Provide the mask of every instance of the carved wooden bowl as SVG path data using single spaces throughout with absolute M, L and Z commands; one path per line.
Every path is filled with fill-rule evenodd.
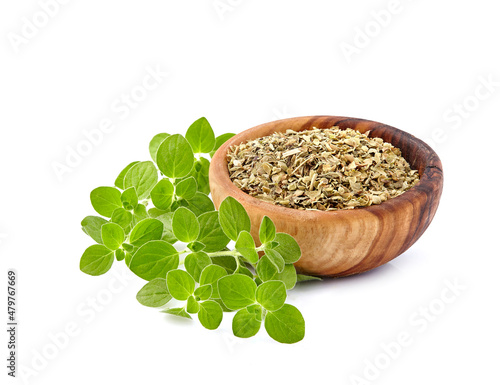
M 345 276 L 365 272 L 388 262 L 403 253 L 420 237 L 430 224 L 437 209 L 443 186 L 443 174 L 441 161 L 437 155 L 427 144 L 411 135 L 394 127 L 368 120 L 333 116 L 311 116 L 293 118 L 271 122 L 254 127 L 236 135 L 219 148 L 212 160 L 210 168 L 210 188 L 214 203 L 217 208 L 225 197 L 231 196 L 238 200 L 246 209 L 252 221 L 252 235 L 258 245 L 258 228 L 264 215 L 269 216 L 276 225 L 277 231 L 289 233 L 296 239 L 302 250 L 302 257 L 295 265 L 300 272 L 320 276 Z M 291 129 L 298 131 L 313 128 L 330 128 L 334 126 L 355 129 L 362 133 L 370 131 L 370 137 L 378 137 L 401 149 L 403 156 L 420 175 L 420 181 L 413 187 L 398 197 L 390 199 L 379 205 L 348 210 L 330 211 L 307 211 L 287 208 L 262 201 L 247 194 L 236 187 L 229 178 L 226 156 L 229 147 L 250 140 Z

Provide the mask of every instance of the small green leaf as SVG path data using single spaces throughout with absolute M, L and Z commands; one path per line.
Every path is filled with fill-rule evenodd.
M 148 214 L 147 211 L 146 206 L 142 204 L 138 204 L 133 211 L 133 222 L 135 222 L 134 225 L 141 221 L 142 220 L 148 218 Z
M 271 219 L 267 216 L 264 216 L 261 223 L 259 231 L 259 238 L 262 244 L 265 244 L 274 240 L 276 233 L 276 229 L 274 224 Z
M 305 332 L 305 322 L 302 315 L 298 309 L 291 305 L 285 304 L 279 310 L 267 313 L 265 319 L 265 327 L 269 335 L 275 340 L 282 343 L 287 343 L 289 344 L 299 342 L 304 338 Z
M 188 243 L 197 239 L 200 231 L 200 226 L 197 217 L 191 210 L 181 207 L 176 210 L 174 214 L 172 223 L 172 227 L 174 234 L 179 241 L 183 242 Z
M 284 268 L 285 264 L 285 262 L 282 256 L 274 249 L 265 249 L 265 254 L 269 259 L 273 265 L 277 268 L 278 272 L 282 272 Z
M 263 307 L 259 304 L 253 304 L 255 305 L 251 305 L 246 308 L 247 309 L 249 313 L 254 314 L 255 318 L 260 322 L 263 320 L 263 311 L 264 311 Z
M 195 288 L 195 282 L 193 278 L 187 272 L 182 270 L 176 269 L 168 272 L 167 277 L 167 285 L 169 292 L 175 299 L 183 301 L 187 300 L 194 292 Z
M 161 240 L 163 233 L 163 224 L 160 220 L 152 218 L 147 218 L 142 220 L 134 226 L 130 235 L 130 243 L 135 246 L 141 246 L 147 242 L 154 240 Z
M 132 167 L 138 163 L 140 162 L 138 161 L 136 161 L 129 164 L 121 171 L 119 175 L 115 181 L 115 186 L 123 190 L 125 189 L 124 186 L 124 179 L 127 173 Z
M 168 291 L 165 278 L 156 278 L 147 283 L 137 294 L 136 299 L 137 297 L 138 302 L 145 306 L 152 307 L 159 307 L 163 306 L 171 300 L 172 298 Z
M 252 272 L 246 267 L 242 264 L 240 264 L 237 269 L 236 269 L 234 273 L 238 274 L 242 274 L 247 276 L 253 279 L 254 276 Z
M 256 294 L 256 298 L 257 302 L 261 304 L 264 308 L 270 311 L 275 311 L 281 308 L 284 304 L 287 296 L 285 284 L 281 281 L 268 281 L 261 284 L 257 289 Z
M 195 153 L 210 153 L 213 149 L 215 145 L 215 136 L 212 128 L 208 121 L 204 116 L 193 123 L 188 129 L 186 133 L 186 138 Z
M 234 133 L 226 133 L 217 137 L 214 149 L 210 152 L 210 155 L 212 158 L 215 153 L 224 143 L 235 135 Z
M 298 274 L 296 275 L 297 279 L 297 282 L 314 281 L 322 281 L 322 278 L 308 275 Z
M 186 201 L 183 205 L 189 209 L 197 216 L 199 216 L 207 212 L 214 211 L 215 209 L 214 205 L 211 199 L 206 195 L 198 191 L 192 198 Z
M 122 244 L 125 238 L 125 234 L 123 228 L 117 224 L 113 223 L 107 223 L 102 226 L 101 231 L 101 235 L 103 242 L 105 246 L 112 250 L 117 250 Z
M 194 166 L 189 175 L 190 176 L 194 177 L 197 183 L 197 187 L 198 191 L 203 193 L 207 195 L 210 193 L 209 178 L 209 171 L 210 163 L 205 157 L 200 157 L 200 159 L 195 161 Z
M 117 261 L 121 261 L 125 259 L 125 251 L 121 249 L 117 249 L 116 251 L 115 249 L 115 257 Z
M 201 287 L 209 284 L 212 288 L 212 298 L 219 298 L 217 283 L 219 279 L 227 275 L 227 271 L 224 268 L 217 265 L 209 265 L 204 268 L 200 276 L 200 280 L 199 280 Z
M 125 230 L 131 225 L 133 218 L 133 217 L 132 213 L 128 211 L 121 207 L 114 210 L 114 211 L 111 217 L 111 222 L 112 222 L 117 224 Z
M 197 183 L 194 177 L 191 176 L 187 178 L 182 180 L 176 184 L 175 189 L 175 195 L 183 199 L 189 200 L 189 199 L 193 198 L 197 191 Z
M 256 250 L 255 243 L 251 235 L 248 231 L 242 231 L 239 235 L 235 244 L 236 250 L 249 262 L 253 264 L 257 263 L 259 259 L 258 254 Z
M 173 212 L 169 212 L 161 215 L 156 218 L 156 219 L 160 220 L 163 224 L 163 231 L 162 240 L 166 241 L 173 244 L 173 243 L 177 242 L 177 238 L 175 236 L 173 232 L 172 226 L 172 222 L 174 213 Z
M 207 284 L 200 286 L 195 290 L 194 294 L 195 298 L 199 301 L 203 301 L 209 299 L 212 295 L 213 290 L 211 285 L 210 284 Z
M 130 267 L 130 265 L 132 258 L 134 254 L 131 252 L 125 252 L 125 262 L 128 267 Z
M 257 286 L 253 279 L 245 275 L 239 274 L 234 274 L 232 275 L 223 277 L 218 280 L 218 288 L 219 294 L 223 302 L 229 309 L 236 310 L 243 308 L 255 302 L 255 297 Z
M 228 274 L 230 274 L 234 273 L 237 268 L 237 263 L 235 257 L 229 255 L 227 256 L 223 256 L 211 257 L 213 265 L 214 264 L 220 266 L 225 269 Z
M 149 147 L 150 157 L 151 155 L 152 160 L 156 163 L 157 160 L 156 157 L 158 149 L 161 144 L 166 138 L 170 136 L 170 134 L 166 133 L 160 133 L 156 135 L 155 135 L 150 142 Z
M 282 272 L 276 274 L 273 278 L 273 279 L 283 281 L 285 285 L 287 290 L 289 290 L 293 289 L 297 281 L 297 277 L 296 270 L 293 264 L 286 264 Z
M 219 220 L 224 232 L 231 240 L 235 241 L 238 239 L 238 235 L 243 231 L 250 231 L 251 227 L 250 219 L 245 209 L 235 198 L 228 196 L 221 204 L 219 210 Z
M 186 306 L 186 311 L 191 314 L 197 314 L 200 309 L 200 305 L 192 295 L 188 298 Z
M 202 243 L 198 241 L 192 241 L 194 242 L 190 242 L 187 246 L 190 250 L 194 252 L 198 252 L 203 250 L 205 249 L 205 245 Z
M 135 187 L 137 195 L 140 200 L 147 198 L 149 196 L 150 192 L 156 184 L 158 179 L 158 172 L 154 163 L 150 161 L 140 162 L 132 167 L 127 173 L 124 180 L 124 187 L 127 189 L 131 187 Z
M 128 252 L 132 253 L 134 252 L 134 248 L 136 248 L 132 245 L 127 243 L 123 243 L 122 246 L 123 249 Z
M 204 252 L 214 252 L 222 250 L 226 247 L 230 240 L 225 234 L 222 229 L 219 222 L 219 215 L 217 211 L 212 211 L 200 215 L 198 219 L 200 224 L 200 233 L 198 237 L 198 241 L 203 243 L 205 246 Z
M 155 240 L 147 243 L 140 247 L 134 254 L 130 262 L 130 270 L 135 273 L 139 277 L 149 281 L 156 278 L 164 278 L 169 271 L 177 268 L 179 264 L 179 256 L 177 250 L 170 244 L 164 241 L 159 240 Z
M 161 311 L 161 312 L 177 316 L 185 318 L 192 319 L 192 317 L 188 314 L 184 308 L 173 308 L 169 309 L 166 309 Z
M 100 244 L 103 243 L 101 235 L 101 227 L 107 222 L 104 218 L 96 216 L 87 216 L 81 221 L 82 230 L 88 235 L 96 242 Z
M 116 208 L 122 207 L 121 198 L 120 200 L 121 194 L 119 190 L 113 187 L 99 187 L 91 191 L 90 195 L 91 203 L 96 212 L 105 217 L 110 218 Z
M 261 326 L 261 322 L 257 320 L 255 314 L 250 312 L 245 308 L 238 311 L 235 315 L 233 319 L 232 326 L 233 334 L 238 337 L 243 338 L 248 338 L 253 336 L 257 334 Z
M 197 283 L 200 279 L 201 274 L 204 268 L 212 264 L 210 257 L 206 253 L 202 252 L 197 252 L 188 255 L 184 261 L 184 265 L 187 272 L 194 278 Z
M 135 187 L 132 187 L 128 188 L 122 193 L 121 198 L 122 203 L 123 207 L 127 210 L 133 210 L 138 204 L 138 197 L 136 192 Z
M 192 168 L 194 163 L 194 156 L 193 151 L 189 143 L 182 135 L 176 134 L 177 135 L 172 135 L 166 138 L 160 145 L 157 152 L 157 163 L 160 170 L 164 175 L 170 178 L 181 178 L 188 175 Z
M 151 198 L 154 205 L 159 209 L 163 210 L 167 210 L 171 207 L 174 197 L 174 187 L 170 180 L 166 179 L 162 179 L 154 187 L 151 192 Z
M 284 233 L 277 233 L 274 239 L 279 245 L 273 249 L 278 252 L 282 257 L 286 263 L 295 263 L 300 259 L 301 255 L 301 250 L 295 239 L 291 235 Z
M 110 269 L 112 265 L 114 260 L 114 256 L 113 251 L 109 249 L 103 245 L 92 245 L 86 249 L 80 260 L 80 270 L 85 273 L 90 275 L 95 276 L 101 275 L 105 273 Z
M 198 317 L 200 322 L 205 328 L 210 330 L 214 330 L 218 328 L 222 320 L 223 316 L 223 311 L 220 305 L 216 302 L 212 300 L 210 300 L 200 303 L 200 308 L 198 313 Z
M 278 273 L 276 266 L 272 263 L 267 255 L 264 255 L 259 261 L 257 265 L 256 270 L 258 277 L 264 282 L 266 281 L 275 279 L 275 278 Z

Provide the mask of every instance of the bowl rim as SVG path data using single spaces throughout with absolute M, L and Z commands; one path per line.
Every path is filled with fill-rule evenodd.
M 443 180 L 442 165 L 438 156 L 431 147 L 421 140 L 404 131 L 389 125 L 366 119 L 329 115 L 314 115 L 283 119 L 261 124 L 245 130 L 237 134 L 224 143 L 216 152 L 212 158 L 210 169 L 210 175 L 219 175 L 217 182 L 227 193 L 248 206 L 258 206 L 261 210 L 305 220 L 317 219 L 319 217 L 342 218 L 346 216 L 350 218 L 356 215 L 374 214 L 378 216 L 387 211 L 397 211 L 398 207 L 409 204 L 426 198 L 429 191 L 439 191 L 442 187 Z M 244 142 L 241 138 L 255 131 L 267 128 L 272 125 L 280 123 L 304 121 L 304 126 L 316 120 L 326 119 L 336 120 L 331 126 L 336 126 L 340 123 L 344 124 L 349 122 L 373 125 L 369 131 L 380 128 L 402 137 L 424 153 L 416 158 L 425 157 L 425 165 L 421 173 L 419 169 L 420 181 L 402 194 L 376 205 L 351 209 L 334 210 L 330 211 L 316 210 L 301 210 L 273 204 L 251 196 L 240 189 L 230 180 L 226 156 L 229 147 Z

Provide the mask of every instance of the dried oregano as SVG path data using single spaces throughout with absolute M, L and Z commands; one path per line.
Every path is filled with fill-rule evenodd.
M 404 193 L 419 181 L 418 171 L 412 170 L 409 164 L 401 155 L 401 151 L 397 148 L 379 138 L 369 138 L 369 132 L 362 134 L 352 129 L 343 129 L 333 127 L 329 129 L 316 129 L 301 131 L 288 130 L 284 133 L 277 133 L 231 147 L 227 155 L 229 174 L 234 184 L 243 191 L 259 199 L 275 204 L 291 208 L 311 210 L 329 210 L 350 209 L 378 204 Z

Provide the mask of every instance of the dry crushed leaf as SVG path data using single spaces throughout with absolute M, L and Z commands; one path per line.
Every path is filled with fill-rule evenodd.
M 298 132 L 291 130 L 250 141 L 230 148 L 227 155 L 230 178 L 237 187 L 252 196 L 262 200 L 289 208 L 311 210 L 328 210 L 351 209 L 378 204 L 404 193 L 419 181 L 418 171 L 412 170 L 409 164 L 401 155 L 401 151 L 397 148 L 379 138 L 371 138 L 352 129 L 343 129 L 333 127 L 329 129 L 312 129 Z

